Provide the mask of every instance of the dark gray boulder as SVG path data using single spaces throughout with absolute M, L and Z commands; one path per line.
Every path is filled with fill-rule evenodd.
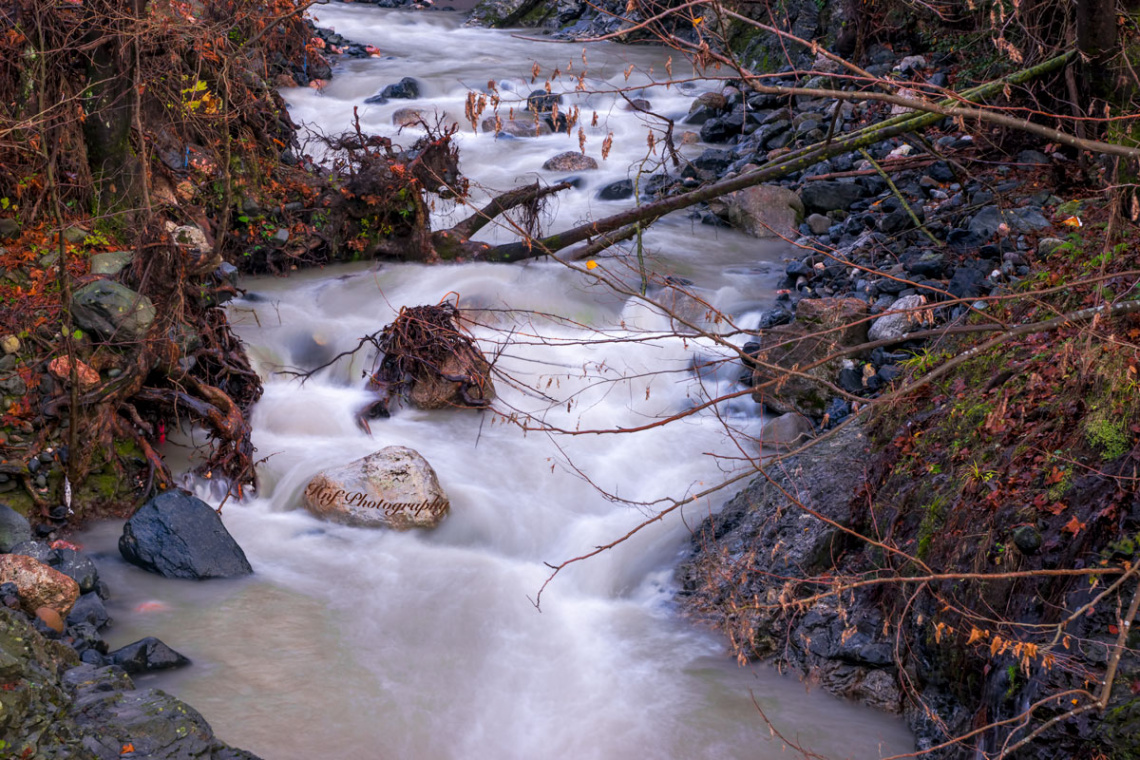
M 96 592 L 82 594 L 78 599 L 67 617 L 68 627 L 82 624 L 93 626 L 96 631 L 111 623 L 111 618 L 107 612 L 102 600 Z
M 132 674 L 183 667 L 191 664 L 189 659 L 177 652 L 155 637 L 146 637 L 107 654 L 113 664 Z
M 151 499 L 128 520 L 119 542 L 120 553 L 128 562 L 165 577 L 195 579 L 236 577 L 251 574 L 252 569 L 244 553 L 225 528 L 220 518 L 212 507 L 189 493 L 178 490 L 163 493 Z
M 415 99 L 419 97 L 419 83 L 413 78 L 409 77 L 405 77 L 397 83 L 386 86 L 380 94 L 382 98 L 401 99 Z
M 624 179 L 610 184 L 601 189 L 597 195 L 598 200 L 621 200 L 633 196 L 633 182 L 628 179 Z

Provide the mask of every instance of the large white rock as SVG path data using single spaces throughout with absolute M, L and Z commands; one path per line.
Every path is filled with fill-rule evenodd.
M 303 504 L 311 513 L 326 520 L 356 526 L 388 528 L 398 530 L 435 527 L 450 510 L 450 503 L 429 463 L 417 451 L 401 446 L 389 446 L 365 457 L 337 468 L 321 472 L 310 481 L 303 494 Z
M 899 339 L 908 333 L 931 323 L 932 317 L 928 309 L 923 309 L 926 303 L 925 297 L 918 295 L 910 295 L 898 299 L 888 308 L 888 313 L 880 317 L 873 322 L 868 333 L 868 338 L 871 342 L 886 339 Z

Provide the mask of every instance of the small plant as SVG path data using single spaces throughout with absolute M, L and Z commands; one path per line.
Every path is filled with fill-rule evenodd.
M 926 373 L 943 360 L 949 358 L 949 353 L 942 351 L 934 352 L 924 349 L 922 352 L 914 354 L 911 358 L 903 360 L 899 363 L 900 366 L 913 371 L 916 377 Z
M 997 472 L 993 470 L 984 470 L 976 461 L 972 461 L 969 470 L 969 477 L 973 480 L 982 483 L 986 483 L 996 477 Z

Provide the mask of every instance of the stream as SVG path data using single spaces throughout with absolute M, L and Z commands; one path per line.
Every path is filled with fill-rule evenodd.
M 832 698 L 766 666 L 737 666 L 721 637 L 678 616 L 672 571 L 687 549 L 691 529 L 734 492 L 718 492 L 637 533 L 629 541 L 560 573 L 533 604 L 553 564 L 616 540 L 677 498 L 698 492 L 736 473 L 763 421 L 749 397 L 633 434 L 561 435 L 523 429 L 490 412 L 404 409 L 362 431 L 355 415 L 370 399 L 361 377 L 373 357 L 344 358 L 302 384 L 281 369 L 311 368 L 390 322 L 401 307 L 452 301 L 474 310 L 472 330 L 501 373 L 496 410 L 571 431 L 643 426 L 681 412 L 713 395 L 737 389 L 738 365 L 694 372 L 704 359 L 726 355 L 708 338 L 672 333 L 669 318 L 579 269 L 539 261 L 518 265 L 357 264 L 243 282 L 248 293 L 228 309 L 266 388 L 252 419 L 260 467 L 257 497 L 224 505 L 223 519 L 256 570 L 250 579 L 197 583 L 162 579 L 124 564 L 114 548 L 122 523 L 97 524 L 82 537 L 111 589 L 112 648 L 151 634 L 193 659 L 192 668 L 135 680 L 169 690 L 201 711 L 222 739 L 271 760 L 329 757 L 406 758 L 783 758 L 791 756 L 757 712 L 753 699 L 784 734 L 829 757 L 878 758 L 914 749 L 900 719 Z M 602 165 L 550 204 L 544 222 L 552 231 L 618 211 L 635 201 L 597 201 L 600 187 L 635 174 L 647 156 L 646 119 L 605 89 L 628 87 L 660 113 L 680 118 L 698 91 L 649 85 L 664 74 L 668 50 L 607 44 L 584 47 L 520 39 L 507 32 L 462 27 L 459 14 L 383 10 L 363 5 L 319 6 L 319 23 L 384 52 L 382 58 L 343 60 L 327 88 L 284 90 L 294 119 L 332 134 L 348 128 L 356 106 L 365 132 L 396 136 L 392 112 L 407 106 L 434 108 L 461 119 L 468 91 L 496 81 L 507 109 L 557 67 L 565 74 L 552 85 L 572 91 L 584 65 L 585 91 L 566 98 L 585 114 L 586 151 Z M 452 513 L 432 532 L 373 531 L 323 523 L 301 509 L 300 495 L 312 475 L 394 444 L 411 446 L 431 462 L 452 502 Z M 644 239 L 648 269 L 692 281 L 695 292 L 732 319 L 710 324 L 701 306 L 678 304 L 712 332 L 755 325 L 757 311 L 771 302 L 786 249 L 692 220 L 680 212 L 654 226 Z M 464 172 L 476 186 L 472 203 L 535 178 L 551 183 L 568 175 L 540 169 L 546 158 L 578 147 L 577 135 L 498 139 L 465 126 L 457 135 Z M 598 272 L 637 291 L 640 274 L 629 251 L 598 257 Z M 407 75 L 421 82 L 421 98 L 365 107 L 362 100 Z M 438 200 L 436 226 L 467 215 L 467 209 Z M 193 448 L 167 444 L 167 460 L 193 462 Z M 508 241 L 511 230 L 491 227 L 479 239 Z M 201 480 L 192 486 L 215 505 L 220 496 Z M 613 150 L 601 161 L 601 144 L 611 132 Z M 410 144 L 418 133 L 406 128 L 395 140 Z

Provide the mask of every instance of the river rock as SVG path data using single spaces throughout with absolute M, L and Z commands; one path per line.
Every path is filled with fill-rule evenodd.
M 380 93 L 381 97 L 395 99 L 415 99 L 419 97 L 419 83 L 413 77 L 404 77 L 397 83 L 386 86 Z
M 823 214 L 835 210 L 847 210 L 862 197 L 863 191 L 860 185 L 851 182 L 831 181 L 814 181 L 805 184 L 800 194 L 803 206 L 807 211 Z
M 0 504 L 0 553 L 10 552 L 15 545 L 31 540 L 31 528 L 26 518 L 5 504 Z
M 5 355 L 9 355 L 14 354 L 20 350 L 20 342 L 18 337 L 14 335 L 7 335 L 0 339 L 0 347 Z
M 562 103 L 562 95 L 555 93 L 549 93 L 541 88 L 533 91 L 528 95 L 527 100 L 526 110 L 535 113 L 552 113 L 554 106 Z
M 979 211 L 971 220 L 968 226 L 969 231 L 974 233 L 987 240 L 999 232 L 1001 225 L 1005 224 L 1009 230 L 1022 233 L 1039 231 L 1050 227 L 1050 223 L 1038 209 L 1028 207 L 1004 211 L 996 206 L 987 206 Z
M 598 200 L 621 200 L 632 197 L 634 190 L 633 181 L 629 179 L 623 179 L 607 185 L 600 190 L 597 195 Z
M 598 165 L 596 160 L 577 151 L 569 151 L 559 154 L 549 159 L 544 163 L 542 168 L 549 171 L 570 172 L 596 170 Z
M 831 226 L 831 221 L 827 217 L 817 213 L 813 213 L 807 217 L 805 221 L 813 235 L 822 235 L 827 233 Z
M 81 595 L 94 591 L 98 587 L 99 575 L 95 564 L 85 553 L 67 548 L 60 548 L 55 550 L 58 560 L 49 564 L 51 567 L 73 579 L 79 587 Z
M 552 134 L 553 131 L 545 119 L 537 118 L 533 114 L 522 113 L 513 119 L 500 117 L 497 122 L 495 117 L 490 117 L 483 120 L 481 127 L 482 131 L 518 138 L 525 138 Z
M 111 619 L 102 600 L 96 592 L 83 593 L 75 603 L 67 617 L 68 625 L 86 624 L 91 626 L 97 631 L 110 623 Z
M 709 207 L 712 212 L 737 228 L 757 238 L 783 237 L 793 239 L 798 238 L 798 227 L 804 213 L 804 207 L 797 195 L 788 189 L 778 185 L 759 185 L 740 190 L 709 201 Z
M 6 241 L 13 240 L 19 237 L 21 233 L 21 224 L 16 220 L 9 217 L 0 217 L 0 241 Z
M 134 255 L 134 251 L 112 251 L 92 255 L 90 260 L 91 268 L 91 274 L 106 275 L 110 276 L 117 274 L 129 265 Z
M 795 448 L 810 439 L 814 431 L 814 427 L 810 419 L 800 414 L 793 412 L 776 417 L 765 422 L 760 435 L 760 442 L 763 447 L 780 450 Z
M 50 607 L 65 617 L 69 613 L 79 596 L 79 586 L 73 579 L 30 557 L 17 554 L 0 555 L 0 584 L 10 582 L 16 584 L 22 608 L 30 614 L 34 614 L 39 607 Z
M 165 577 L 195 579 L 235 577 L 252 573 L 252 569 L 244 553 L 227 531 L 216 511 L 206 503 L 186 491 L 174 490 L 159 494 L 142 506 L 126 523 L 119 544 L 120 553 L 128 562 Z
M 868 339 L 872 341 L 901 339 L 906 333 L 922 326 L 922 313 L 912 311 L 923 307 L 926 303 L 926 297 L 919 295 L 909 295 L 898 299 L 889 307 L 888 311 L 902 313 L 888 313 L 876 319 L 872 324 L 868 334 Z
M 50 607 L 40 607 L 35 610 L 35 617 L 48 628 L 57 633 L 63 633 L 64 629 L 63 619 L 57 611 Z
M 450 503 L 429 463 L 414 450 L 401 446 L 389 446 L 365 457 L 337 468 L 323 471 L 314 477 L 305 489 L 302 501 L 305 508 L 318 517 L 343 524 L 366 527 L 380 527 L 401 530 L 435 527 L 450 511 Z
M 760 362 L 784 368 L 806 367 L 840 350 L 866 342 L 868 305 L 862 301 L 852 298 L 829 298 L 825 299 L 804 299 L 797 307 L 797 320 L 789 324 L 776 326 L 762 331 L 757 342 L 755 357 Z M 814 380 L 835 381 L 842 366 L 842 359 L 836 358 L 804 372 L 805 377 L 789 375 L 785 372 L 761 366 L 752 365 L 753 399 L 775 414 L 797 413 L 819 417 L 824 413 L 831 393 Z
M 108 654 L 109 660 L 128 673 L 142 673 L 183 667 L 192 664 L 189 659 L 177 652 L 155 637 L 145 637 Z
M 425 110 L 417 108 L 401 108 L 394 112 L 392 116 L 392 123 L 397 126 L 403 127 L 416 125 L 425 120 Z
M 94 333 L 104 340 L 135 341 L 143 338 L 156 317 L 156 310 L 149 298 L 111 280 L 97 280 L 82 287 L 74 293 L 72 304 L 72 314 L 77 324 L 83 329 Z

